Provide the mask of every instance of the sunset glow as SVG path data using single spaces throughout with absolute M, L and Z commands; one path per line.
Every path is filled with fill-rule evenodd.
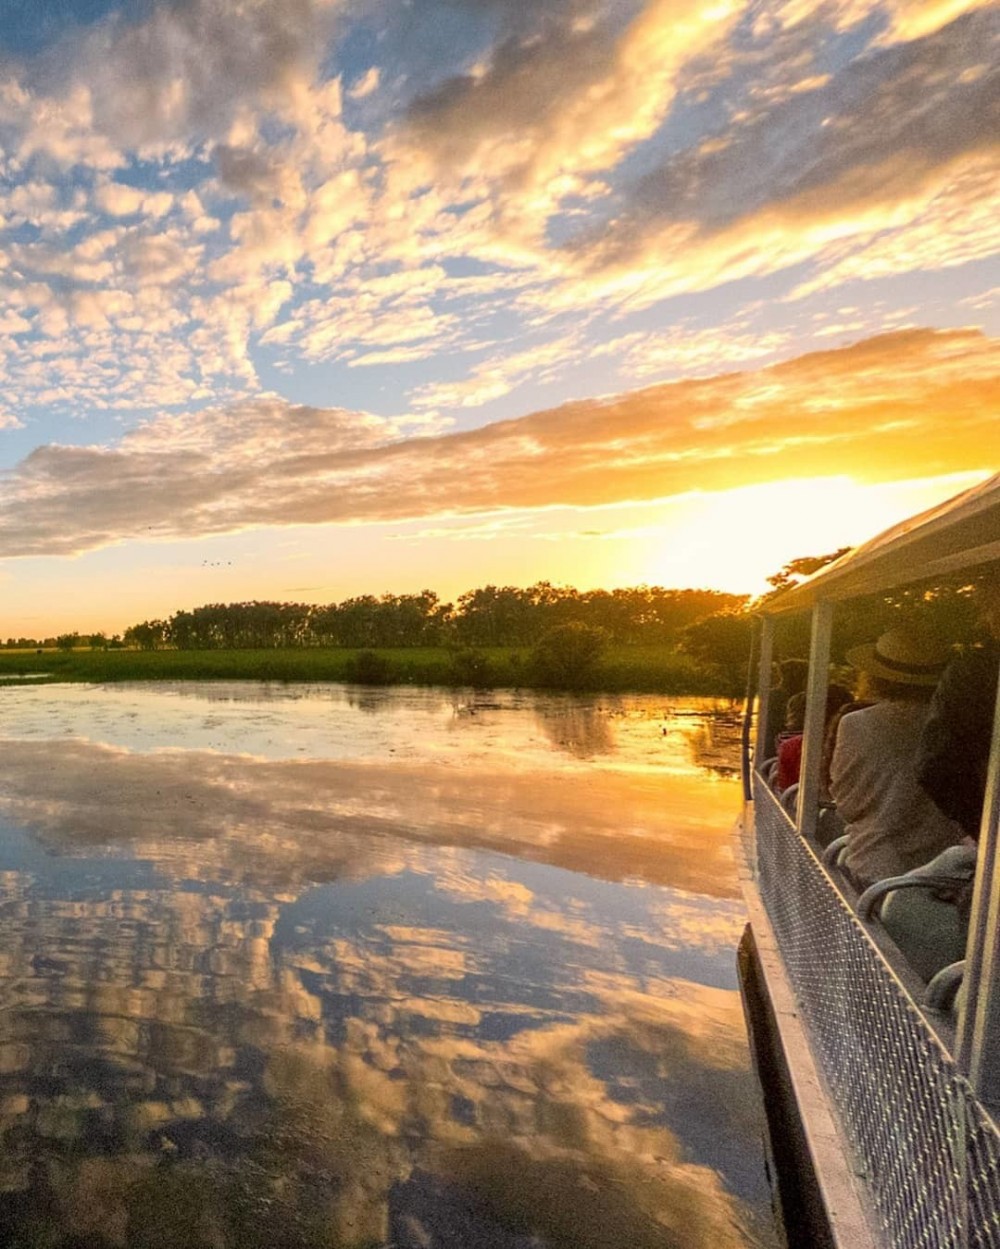
M 484 582 L 613 586 L 645 582 L 754 591 L 786 560 L 848 545 L 983 478 L 997 467 L 1000 130 L 997 9 L 973 0 L 746 4 L 735 0 L 361 1 L 157 0 L 40 0 L 0 15 L 0 636 L 106 629 L 209 601 L 270 598 L 317 602 L 430 586 L 449 598 Z

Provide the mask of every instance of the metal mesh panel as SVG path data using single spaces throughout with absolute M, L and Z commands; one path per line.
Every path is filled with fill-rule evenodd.
M 970 1109 L 968 1136 L 969 1202 L 970 1245 L 975 1249 L 1000 1249 L 1000 1137 L 993 1123 L 985 1117 L 977 1105 L 973 1104 Z
M 1000 1137 L 915 1005 L 803 839 L 796 834 L 768 788 L 755 777 L 756 869 L 761 893 L 823 1073 L 889 1245 L 903 1249 L 1000 1249 Z

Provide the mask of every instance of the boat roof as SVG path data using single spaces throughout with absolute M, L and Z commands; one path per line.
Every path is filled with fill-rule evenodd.
M 806 580 L 761 605 L 760 610 L 765 615 L 782 615 L 805 610 L 821 600 L 837 601 L 862 596 L 929 577 L 1000 561 L 1000 472 L 968 490 L 890 528 L 857 547 Z

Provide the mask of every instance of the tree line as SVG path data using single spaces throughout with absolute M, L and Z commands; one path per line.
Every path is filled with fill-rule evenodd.
M 673 590 L 651 587 L 583 592 L 542 582 L 526 588 L 488 585 L 462 594 L 455 603 L 444 602 L 432 589 L 409 595 L 361 595 L 326 605 L 268 602 L 213 604 L 177 612 L 166 620 L 145 621 L 124 631 L 123 643 L 143 649 L 227 649 L 323 646 L 368 649 L 454 645 L 477 647 L 527 647 L 535 645 L 548 630 L 572 622 L 603 629 L 610 641 L 623 644 L 672 642 L 688 624 L 717 612 L 742 608 L 745 597 L 708 590 Z
M 489 585 L 462 594 L 455 603 L 442 601 L 433 590 L 404 595 L 363 595 L 324 605 L 262 601 L 208 604 L 130 626 L 120 635 L 70 633 L 47 639 L 8 638 L 8 649 L 38 647 L 195 651 L 342 648 L 357 653 L 350 679 L 375 683 L 392 681 L 392 662 L 376 652 L 399 648 L 448 648 L 454 676 L 471 685 L 531 678 L 563 685 L 597 683 L 607 646 L 661 645 L 682 656 L 731 694 L 744 688 L 756 608 L 842 555 L 838 552 L 793 560 L 768 579 L 771 589 L 757 599 L 706 589 L 669 589 L 647 586 L 584 592 L 542 581 L 526 588 Z M 833 664 L 842 665 L 849 647 L 873 638 L 901 616 L 921 615 L 951 642 L 965 642 L 974 635 L 978 580 L 959 577 L 925 581 L 844 605 L 835 615 L 832 645 Z M 805 656 L 808 652 L 809 613 L 779 620 L 774 644 L 777 657 Z M 505 661 L 487 656 L 489 647 L 511 649 Z
M 328 646 L 361 649 L 454 645 L 466 647 L 533 647 L 548 630 L 572 622 L 602 629 L 611 643 L 628 645 L 674 643 L 688 625 L 713 615 L 740 611 L 747 597 L 706 589 L 671 589 L 655 586 L 583 591 L 542 581 L 526 588 L 489 585 L 465 592 L 453 603 L 442 600 L 432 589 L 413 594 L 363 595 L 324 605 L 268 601 L 209 604 L 131 625 L 119 635 L 66 633 L 52 639 L 8 638 L 7 647 L 21 649 L 39 646 L 188 650 L 255 649 Z

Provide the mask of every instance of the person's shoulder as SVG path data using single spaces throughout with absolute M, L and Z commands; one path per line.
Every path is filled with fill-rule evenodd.
M 854 706 L 849 704 L 847 709 L 841 717 L 841 723 L 851 721 L 854 726 L 866 724 L 878 719 L 884 712 L 885 702 L 875 702 L 873 703 L 865 703 Z
M 883 714 L 879 710 L 885 704 L 876 703 L 848 710 L 839 719 L 838 738 L 854 738 L 866 736 L 872 731 L 877 729 L 883 718 Z

